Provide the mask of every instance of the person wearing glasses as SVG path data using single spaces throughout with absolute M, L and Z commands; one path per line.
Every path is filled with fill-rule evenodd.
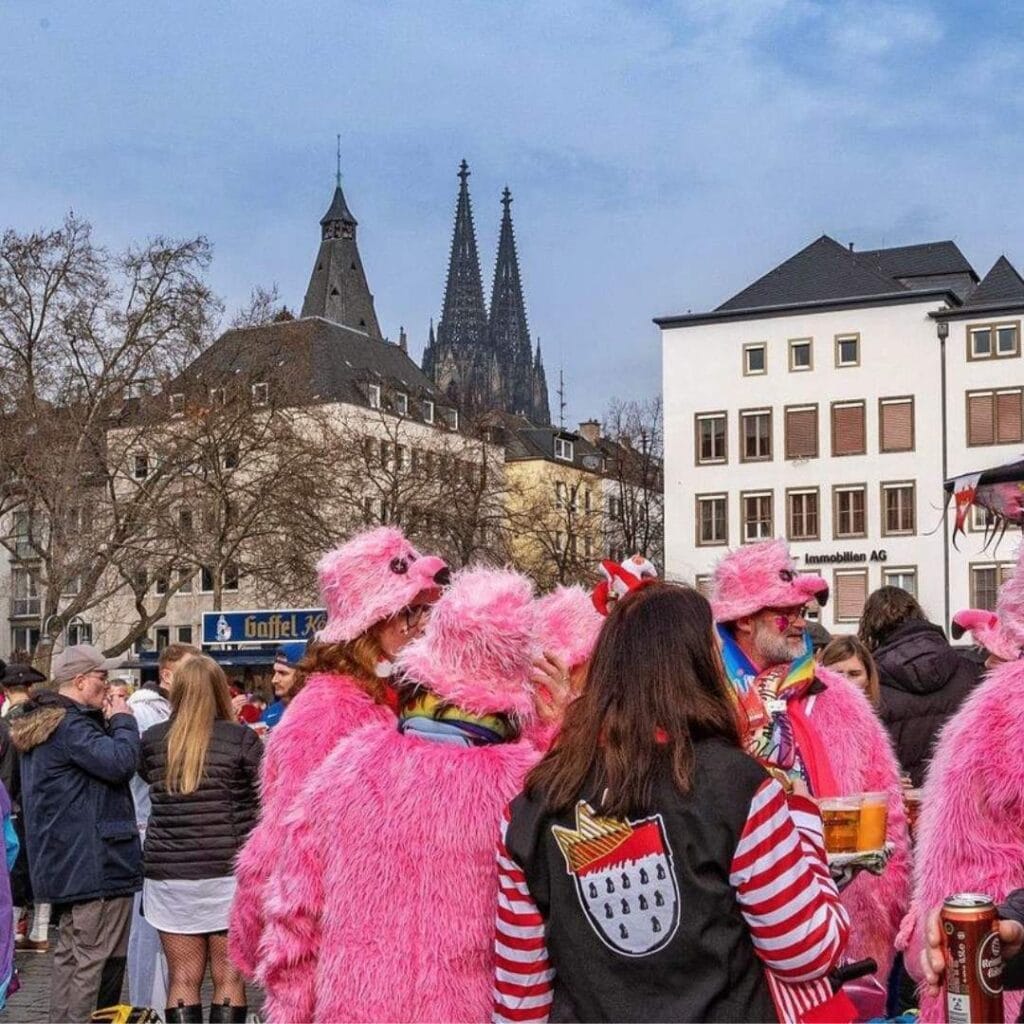
M 880 980 L 887 977 L 894 955 L 894 939 L 908 901 L 910 880 L 908 844 L 899 768 L 888 734 L 861 690 L 839 674 L 816 664 L 806 631 L 809 602 L 826 603 L 829 589 L 822 577 L 799 573 L 784 540 L 777 539 L 744 546 L 727 554 L 717 563 L 712 582 L 711 602 L 721 640 L 723 663 L 740 711 L 746 749 L 788 790 L 807 789 L 814 798 L 884 791 L 888 793 L 887 840 L 894 852 L 880 875 L 859 872 L 841 894 L 851 920 L 850 960 L 872 957 L 878 962 Z
M 98 1008 L 120 1002 L 134 893 L 142 887 L 141 847 L 130 785 L 139 760 L 140 736 L 128 702 L 119 693 L 109 694 L 107 672 L 119 665 L 90 645 L 73 645 L 53 657 L 50 677 L 57 690 L 39 692 L 30 700 L 28 710 L 11 723 L 12 740 L 19 751 L 25 829 L 32 886 L 36 898 L 58 906 L 58 938 L 51 971 L 50 1021 L 83 1022 Z

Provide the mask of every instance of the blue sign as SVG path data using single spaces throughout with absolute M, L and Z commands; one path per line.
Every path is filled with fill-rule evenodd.
M 317 632 L 326 626 L 326 612 L 322 609 L 286 609 L 280 610 L 223 611 L 202 613 L 202 645 L 224 644 L 239 645 L 274 644 L 313 640 Z

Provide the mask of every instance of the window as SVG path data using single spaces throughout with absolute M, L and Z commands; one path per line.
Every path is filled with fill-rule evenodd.
M 423 405 L 423 415 L 424 421 L 428 424 L 433 424 L 435 419 L 435 406 L 433 401 L 428 400 L 424 400 Z
M 584 511 L 589 514 L 592 510 L 592 492 L 588 487 L 584 492 Z M 473 467 L 469 466 L 472 472 Z
M 852 485 L 850 486 L 838 486 L 833 488 L 833 531 L 835 539 L 852 539 L 866 536 L 866 485 Z
M 269 387 L 268 383 L 262 382 L 251 385 L 251 392 L 253 404 L 259 406 L 265 406 L 269 404 Z
M 160 627 L 155 630 L 155 648 L 158 653 L 164 650 L 170 643 L 170 627 Z
M 611 521 L 621 521 L 623 514 L 623 501 L 621 496 L 611 494 L 608 498 L 608 516 Z
M 214 588 L 214 577 L 213 570 L 207 566 L 203 566 L 201 570 L 200 593 L 211 593 Z
M 724 463 L 727 459 L 726 412 L 721 412 L 697 414 L 695 418 L 696 464 L 709 464 Z
M 193 530 L 193 517 L 191 509 L 184 507 L 180 507 L 178 513 L 178 521 L 179 531 L 185 535 L 191 534 Z
M 789 340 L 789 371 L 794 372 L 808 371 L 813 369 L 813 362 L 812 339 L 808 338 Z
M 766 343 L 756 343 L 754 344 L 744 344 L 743 349 L 743 375 L 763 375 L 767 372 L 766 359 Z
M 81 580 L 80 576 L 76 575 L 67 580 L 62 587 L 62 596 L 74 596 L 79 594 L 81 587 Z
M 137 480 L 143 480 L 147 478 L 149 474 L 149 463 L 147 455 L 143 454 L 137 454 L 133 456 L 132 471 L 133 478 Z
M 727 497 L 724 493 L 714 495 L 697 495 L 696 500 L 696 519 L 697 523 L 696 538 L 696 546 L 709 546 L 728 545 Z
M 222 587 L 225 592 L 237 592 L 239 585 L 239 570 L 236 565 L 229 563 L 224 568 L 222 580 Z
M 859 622 L 867 596 L 868 588 L 868 573 L 866 569 L 857 570 L 835 570 L 834 578 L 835 623 L 854 623 Z
M 227 470 L 231 470 L 238 467 L 240 459 L 240 452 L 237 444 L 228 444 L 225 448 L 223 454 L 223 467 Z
M 986 508 L 980 505 L 975 504 L 971 506 L 967 526 L 968 531 L 973 532 L 980 532 L 984 533 L 993 528 L 995 524 L 995 518 L 991 512 Z
M 915 446 L 914 433 L 914 400 L 911 396 L 899 398 L 883 398 L 879 400 L 879 446 L 882 453 L 913 451 Z
M 882 585 L 897 587 L 916 597 L 917 593 L 917 567 L 884 567 L 882 573 Z
M 192 626 L 179 626 L 177 629 L 177 642 L 180 644 L 192 644 L 193 640 L 193 630 Z
M 175 393 L 170 396 L 169 402 L 171 415 L 175 417 L 183 416 L 185 409 L 185 395 L 182 393 Z
M 408 411 L 408 396 L 402 392 L 396 392 L 394 395 L 394 410 L 396 414 L 403 417 L 407 415 Z
M 369 405 L 371 409 L 380 409 L 381 403 L 381 389 L 379 385 L 373 384 L 369 384 L 367 389 Z
M 405 469 L 407 458 L 407 448 L 403 445 L 399 444 L 395 446 L 396 469 L 401 471 Z
M 694 580 L 695 589 L 707 599 L 711 598 L 713 576 L 705 574 L 696 575 Z
M 39 641 L 40 629 L 30 626 L 16 626 L 11 628 L 11 651 L 33 654 Z
M 741 493 L 742 520 L 742 539 L 745 544 L 771 538 L 774 534 L 773 523 L 773 496 L 771 492 L 762 493 Z
M 33 557 L 34 552 L 33 539 L 31 535 L 31 516 L 29 512 L 22 510 L 13 513 L 12 530 L 12 537 L 15 541 L 15 557 L 21 559 Z
M 148 575 L 145 568 L 135 570 L 132 577 L 132 588 L 139 594 L 145 594 L 148 588 Z
M 772 460 L 772 410 L 750 410 L 740 412 L 740 449 L 742 462 Z
M 820 536 L 819 517 L 819 490 L 813 489 L 787 491 L 787 534 L 789 539 L 799 541 L 818 540 Z
M 818 457 L 818 405 L 809 406 L 790 406 L 785 408 L 785 459 L 809 459 Z
M 995 610 L 997 597 L 1000 586 L 1008 579 L 1013 570 L 1013 562 L 999 563 L 976 564 L 970 565 L 970 602 L 972 607 L 991 611 Z
M 1024 389 L 1013 388 L 994 391 L 967 392 L 967 446 L 1020 443 L 1023 438 L 1024 416 L 1022 412 L 1022 397 Z
M 67 626 L 67 642 L 69 646 L 84 644 L 92 644 L 93 638 L 92 625 L 88 623 L 73 621 Z
M 590 559 L 593 557 L 593 540 L 589 533 L 584 536 L 584 554 L 585 558 Z
M 11 573 L 12 585 L 11 616 L 38 616 L 40 612 L 40 598 L 37 579 L 33 573 L 26 569 L 20 568 L 14 568 Z
M 555 492 L 555 503 L 557 508 L 564 508 L 568 507 L 568 489 L 566 483 L 562 481 L 556 481 L 554 486 Z
M 842 334 L 835 336 L 835 364 L 837 368 L 843 368 L 856 366 L 860 364 L 859 334 Z
M 226 405 L 226 392 L 224 388 L 211 388 L 209 391 L 209 397 L 212 405 Z
M 574 443 L 566 439 L 559 437 L 555 437 L 554 442 L 554 455 L 556 459 L 570 462 L 574 461 Z
M 983 359 L 1016 357 L 1020 354 L 1020 321 L 1002 323 L 993 323 L 967 326 L 968 360 L 974 361 Z
M 178 587 L 177 592 L 183 594 L 191 594 L 193 591 L 193 575 L 190 569 L 180 569 L 178 572 Z
M 903 483 L 882 483 L 882 536 L 915 534 L 916 525 L 915 506 L 915 485 L 912 481 Z
M 154 590 L 157 595 L 165 595 L 169 588 L 169 582 L 168 577 L 164 574 L 158 574 L 154 580 Z
M 451 430 L 459 430 L 459 413 L 457 409 L 449 409 L 447 414 L 448 418 L 448 425 Z
M 855 402 L 835 402 L 831 406 L 832 452 L 833 456 L 857 455 L 866 453 L 866 423 L 865 404 L 862 400 Z

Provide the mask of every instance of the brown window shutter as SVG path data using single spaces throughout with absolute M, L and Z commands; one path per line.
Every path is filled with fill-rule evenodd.
M 818 454 L 818 417 L 816 408 L 786 410 L 785 429 L 786 459 L 802 458 L 815 458 Z
M 833 406 L 833 455 L 863 454 L 866 450 L 865 437 L 865 406 L 861 403 L 852 405 Z
M 856 620 L 860 618 L 867 595 L 867 574 L 863 572 L 837 574 L 835 578 L 836 602 L 836 619 L 842 621 Z
M 998 392 L 995 398 L 996 407 L 997 443 L 1018 442 L 1022 440 L 1022 391 Z
M 994 397 L 992 393 L 968 394 L 968 444 L 975 445 L 993 444 L 994 440 L 994 425 L 995 414 Z
M 909 451 L 913 449 L 913 430 L 914 424 L 913 403 L 910 399 L 905 401 L 882 401 L 880 408 L 881 417 L 880 432 L 881 438 L 880 447 L 883 452 Z

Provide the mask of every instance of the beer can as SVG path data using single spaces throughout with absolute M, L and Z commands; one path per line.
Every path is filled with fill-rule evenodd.
M 946 965 L 945 984 L 947 1019 L 948 1024 L 1003 1024 L 1002 972 L 1003 968 L 995 903 L 987 894 L 961 893 L 946 898 L 941 913 Z

